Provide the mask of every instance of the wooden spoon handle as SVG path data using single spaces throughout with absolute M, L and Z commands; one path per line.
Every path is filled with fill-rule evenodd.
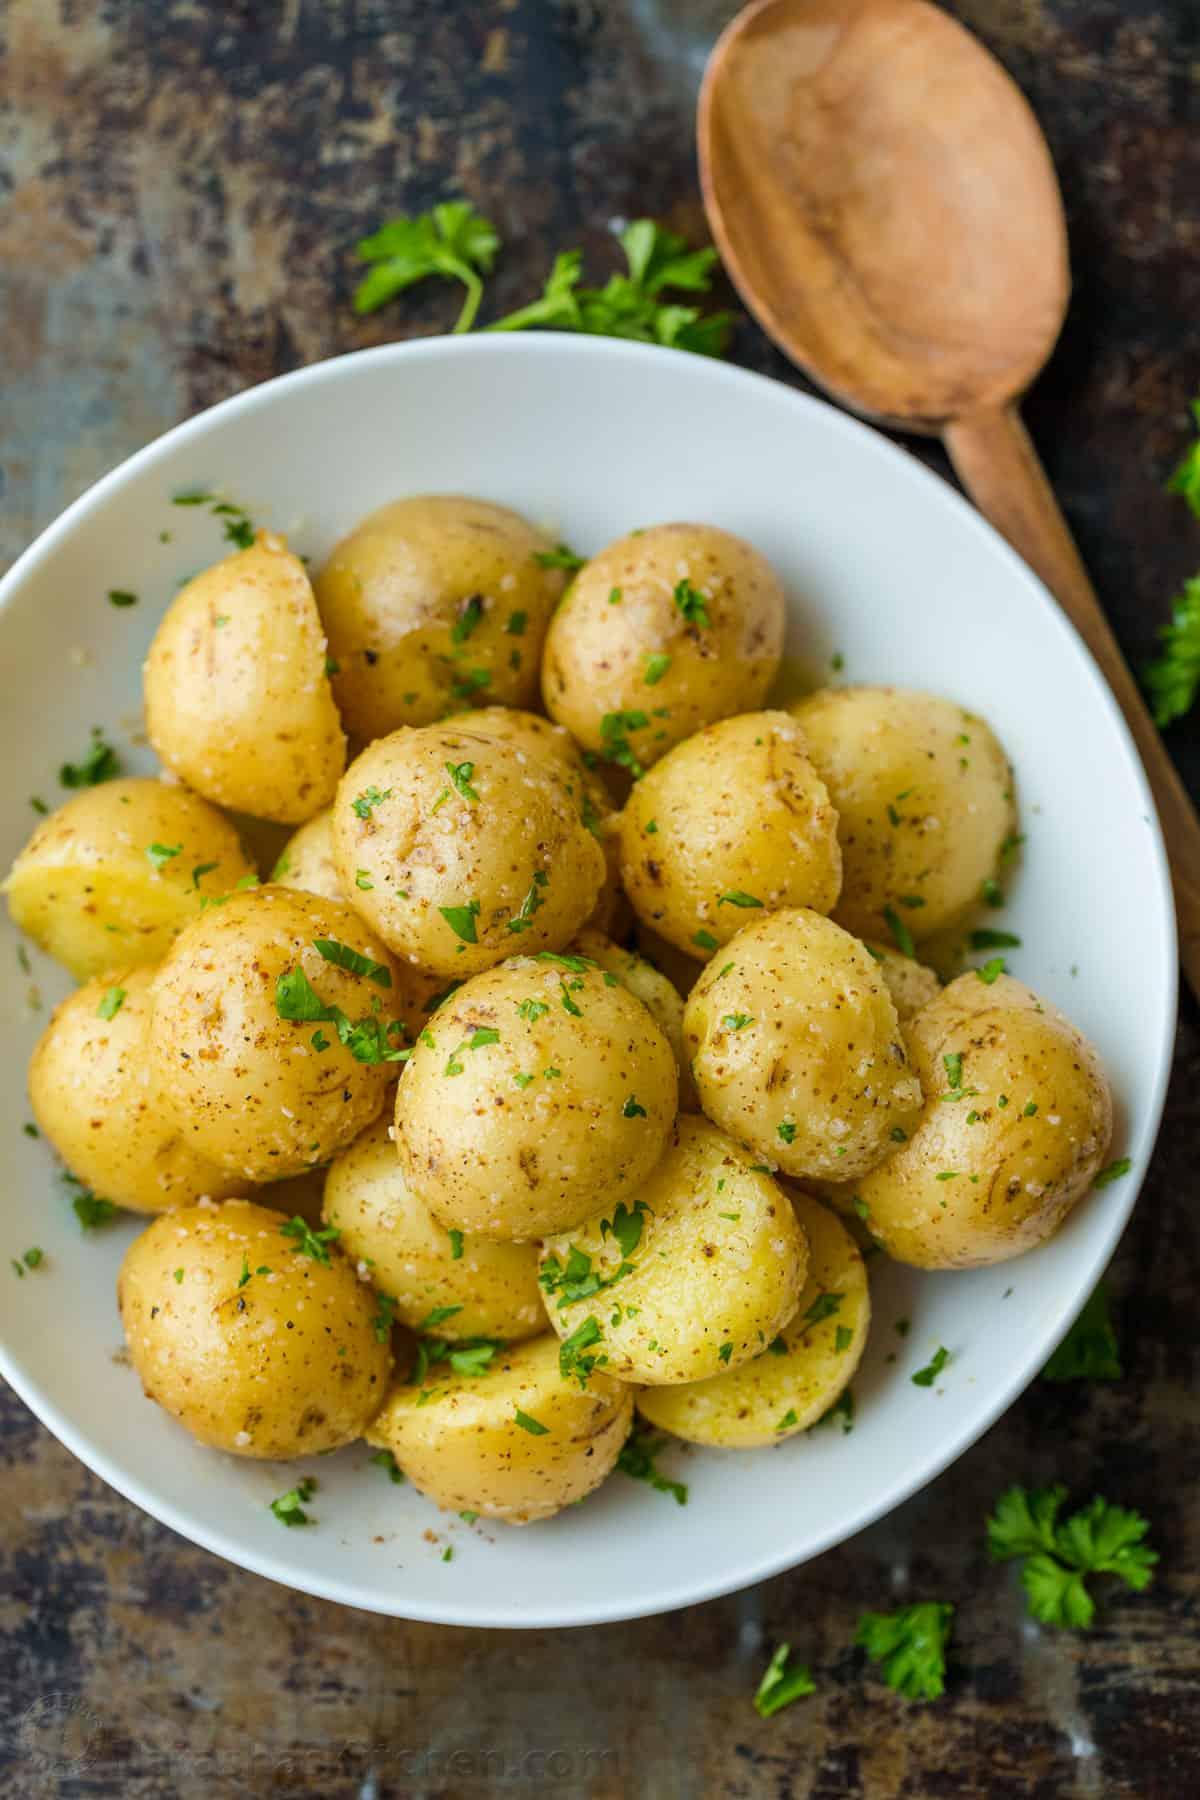
M 1085 641 L 1121 707 L 1139 752 L 1155 799 L 1171 865 L 1182 967 L 1193 992 L 1200 996 L 1200 820 L 1147 709 L 1089 579 L 1072 536 L 1033 445 L 1015 406 L 953 420 L 944 431 L 945 446 L 963 483 L 983 513 L 1046 584 Z

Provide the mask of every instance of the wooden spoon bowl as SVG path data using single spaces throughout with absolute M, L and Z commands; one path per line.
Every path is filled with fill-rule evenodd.
M 735 18 L 712 52 L 699 99 L 698 144 L 704 199 L 714 237 L 741 298 L 773 340 L 828 391 L 859 412 L 918 431 L 941 434 L 959 475 L 981 509 L 1041 577 L 1083 637 L 1120 703 L 1150 779 L 1170 855 L 1184 969 L 1200 994 L 1200 822 L 1132 678 L 1017 410 L 1017 402 L 1047 359 L 1061 330 L 1070 290 L 1065 217 L 1052 161 L 1035 117 L 1011 78 L 967 30 L 925 0 L 758 0 Z

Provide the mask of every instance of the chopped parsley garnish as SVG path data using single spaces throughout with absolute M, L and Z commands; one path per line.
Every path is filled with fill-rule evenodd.
M 374 1336 L 379 1343 L 386 1344 L 390 1338 L 398 1303 L 395 1298 L 381 1292 L 376 1294 L 377 1306 L 376 1313 L 372 1321 Z
M 527 613 L 521 609 L 510 614 L 505 625 L 506 634 L 516 636 L 523 636 L 525 632 L 527 623 Z
M 198 891 L 200 880 L 206 875 L 216 870 L 219 865 L 215 862 L 198 864 L 192 869 L 190 887 L 191 891 Z
M 943 1346 L 939 1346 L 926 1366 L 914 1373 L 911 1377 L 912 1384 L 921 1387 L 932 1387 L 936 1379 L 950 1360 L 950 1352 Z
M 1022 940 L 1017 934 L 1005 931 L 987 928 L 981 928 L 971 931 L 969 942 L 971 950 L 978 951 L 989 949 L 1017 948 L 1021 946 Z
M 717 906 L 728 905 L 743 909 L 760 908 L 764 905 L 762 900 L 742 890 L 731 890 L 721 896 Z
M 623 1261 L 631 1258 L 638 1247 L 642 1237 L 644 1217 L 648 1209 L 644 1201 L 639 1200 L 629 1209 L 623 1201 L 617 1203 L 612 1220 L 602 1219 L 600 1227 L 602 1241 L 611 1233 L 619 1248 Z
M 563 543 L 559 543 L 553 551 L 534 552 L 534 561 L 541 567 L 547 569 L 559 569 L 574 573 L 584 566 L 587 559 L 578 555 Z
M 702 929 L 694 933 L 692 941 L 698 946 L 709 951 L 713 951 L 718 948 L 718 940 L 706 930 Z
M 934 1700 L 944 1692 L 945 1654 L 955 1609 L 950 1604 L 926 1602 L 903 1607 L 891 1613 L 866 1612 L 859 1619 L 854 1643 L 865 1650 L 871 1660 L 880 1664 L 886 1684 L 910 1700 Z
M 405 1479 L 404 1475 L 396 1463 L 393 1452 L 387 1449 L 380 1449 L 369 1458 L 370 1464 L 384 1470 L 393 1484 L 399 1485 L 404 1483 Z
M 607 1357 L 588 1354 L 592 1347 L 602 1341 L 603 1333 L 599 1321 L 590 1314 L 560 1345 L 559 1358 L 559 1370 L 564 1379 L 576 1378 L 581 1388 L 586 1387 L 590 1375 L 598 1363 L 607 1362 Z
M 898 950 L 907 957 L 911 958 L 915 957 L 915 944 L 908 926 L 899 916 L 893 907 L 889 905 L 883 908 L 883 916 Z
M 608 604 L 615 605 L 620 603 L 622 599 L 622 588 L 614 586 L 610 591 L 608 597 Z
M 324 960 L 358 976 L 364 977 L 386 989 L 392 986 L 391 972 L 386 966 L 355 950 L 350 946 L 338 940 L 319 938 L 314 940 L 314 946 Z
M 317 1483 L 314 1479 L 306 1477 L 300 1480 L 295 1487 L 270 1502 L 270 1510 L 281 1523 L 288 1527 L 303 1526 L 315 1523 L 311 1515 L 304 1510 L 317 1489 Z
M 355 879 L 356 888 L 363 891 L 373 891 L 374 884 L 367 870 L 360 868 L 356 870 Z
M 463 601 L 451 630 L 452 643 L 462 644 L 471 636 L 483 617 L 484 603 L 481 595 L 473 594 Z
M 1030 1613 L 1043 1624 L 1086 1630 L 1094 1620 L 1095 1603 L 1087 1584 L 1088 1576 L 1111 1573 L 1137 1592 L 1149 1587 L 1159 1555 L 1143 1543 L 1149 1529 L 1148 1521 L 1137 1512 L 1112 1505 L 1098 1496 L 1060 1523 L 1058 1516 L 1068 1491 L 1062 1485 L 1031 1491 L 1016 1485 L 1003 1492 L 986 1526 L 988 1552 L 994 1562 L 1022 1558 L 1021 1579 Z
M 644 684 L 650 686 L 657 685 L 670 668 L 672 659 L 669 653 L 658 652 L 648 656 L 643 673 Z
M 107 597 L 110 604 L 117 608 L 126 608 L 137 604 L 138 596 L 131 591 L 114 589 L 108 591 Z
M 835 1329 L 835 1351 L 840 1354 L 849 1348 L 853 1339 L 853 1332 L 850 1327 L 839 1325 Z
M 962 1088 L 963 1053 L 955 1052 L 944 1055 L 942 1059 L 951 1090 Z
M 457 936 L 464 943 L 477 944 L 476 920 L 480 911 L 480 904 L 478 900 L 472 900 L 467 903 L 445 907 L 439 907 L 438 911 Z
M 284 1221 L 278 1228 L 281 1235 L 293 1240 L 297 1251 L 326 1266 L 331 1264 L 328 1245 L 337 1241 L 341 1234 L 339 1228 L 328 1226 L 316 1231 L 301 1216 L 297 1215 L 290 1220 Z
M 97 1016 L 105 1020 L 112 1020 L 120 1010 L 126 998 L 126 990 L 118 986 L 113 986 L 108 988 L 97 1006 Z
M 708 609 L 708 598 L 691 584 L 689 580 L 685 578 L 676 583 L 673 593 L 674 604 L 687 623 L 702 629 L 710 628 L 711 618 Z
M 158 843 L 153 843 L 146 848 L 145 854 L 156 870 L 160 870 L 182 852 L 183 845 L 169 846 Z
M 550 1009 L 547 1003 L 531 997 L 526 997 L 518 1004 L 518 1013 L 521 1018 L 531 1023 L 546 1015 Z
M 116 1219 L 118 1209 L 114 1203 L 98 1196 L 84 1186 L 72 1175 L 64 1174 L 63 1178 L 72 1194 L 72 1207 L 83 1231 L 89 1231 L 102 1228 Z
M 798 1424 L 798 1417 L 794 1409 L 789 1408 L 781 1417 L 774 1427 L 775 1432 L 779 1433 L 790 1429 Z
M 446 762 L 444 766 L 451 779 L 456 790 L 464 800 L 473 805 L 479 803 L 479 794 L 471 784 L 475 765 L 470 760 L 457 764 Z
M 978 979 L 986 985 L 993 985 L 999 976 L 1007 972 L 1006 964 L 1003 958 L 997 956 L 975 970 Z
M 534 1436 L 548 1435 L 549 1428 L 517 1406 L 515 1412 L 515 1423 L 522 1429 Z
M 793 1702 L 817 1692 L 810 1668 L 803 1664 L 789 1665 L 791 1646 L 785 1643 L 779 1645 L 773 1654 L 754 1697 L 754 1707 L 761 1717 L 768 1718 Z
M 1101 1189 L 1127 1174 L 1132 1167 L 1131 1160 L 1127 1157 L 1116 1160 L 1108 1165 L 1096 1175 L 1092 1184 L 1094 1189 Z
M 451 1228 L 448 1233 L 452 1260 L 461 1260 L 463 1256 L 464 1240 L 463 1232 L 458 1229 Z
M 645 771 L 629 743 L 629 734 L 647 728 L 650 721 L 645 711 L 633 709 L 603 714 L 600 727 L 603 749 L 602 753 L 608 761 L 626 768 L 636 779 Z
M 721 1022 L 722 1028 L 732 1032 L 738 1032 L 754 1022 L 752 1016 L 740 1012 L 723 1016 Z
M 579 975 L 598 966 L 592 959 L 578 954 L 545 950 L 535 952 L 535 960 L 557 965 Z
M 640 1117 L 647 1117 L 646 1109 L 638 1102 L 635 1096 L 631 1095 L 626 1098 L 622 1108 L 622 1117 L 629 1119 Z
M 992 908 L 1001 908 L 1004 904 L 1004 895 L 999 883 L 993 878 L 988 877 L 984 880 L 981 887 L 981 896 L 985 903 Z
M 619 1454 L 616 1466 L 620 1472 L 631 1478 L 645 1482 L 656 1491 L 671 1495 L 679 1506 L 687 1505 L 688 1490 L 686 1485 L 661 1473 L 657 1467 L 657 1457 L 666 1446 L 666 1440 L 636 1425 Z
M 728 1364 L 734 1347 L 732 1341 L 726 1341 L 719 1346 L 718 1353 L 719 1360 L 724 1364 Z
M 786 1144 L 791 1144 L 795 1139 L 797 1127 L 793 1121 L 783 1121 L 777 1125 L 777 1136 Z
M 393 789 L 381 790 L 375 785 L 371 785 L 355 798 L 352 804 L 352 809 L 359 818 L 365 820 L 370 818 L 374 808 L 393 795 Z
M 804 1323 L 811 1325 L 816 1325 L 838 1313 L 845 1294 L 833 1292 L 821 1292 L 802 1316 Z
M 104 741 L 100 727 L 93 727 L 90 746 L 82 759 L 77 764 L 65 763 L 59 768 L 59 781 L 64 788 L 75 789 L 95 786 L 120 775 L 121 765 L 115 750 Z

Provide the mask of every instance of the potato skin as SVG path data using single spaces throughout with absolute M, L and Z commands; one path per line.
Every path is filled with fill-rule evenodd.
M 895 909 L 917 942 L 959 922 L 980 899 L 983 882 L 995 875 L 1001 848 L 1015 827 L 1011 769 L 997 739 L 983 719 L 938 696 L 883 686 L 850 686 L 819 691 L 789 709 L 803 728 L 810 758 L 822 776 L 838 815 L 843 862 L 843 889 L 833 917 L 856 935 L 887 940 L 891 935 L 884 909 Z M 921 900 L 919 907 L 905 906 L 905 898 Z
M 501 1239 L 525 1239 L 568 1228 L 596 1211 L 608 1196 L 636 1195 L 665 1148 L 678 1103 L 676 1067 L 669 1043 L 645 1007 L 614 976 L 573 958 L 516 958 L 465 983 L 435 1014 L 428 1037 L 419 1040 L 400 1080 L 396 1103 L 397 1144 L 407 1180 L 445 1226 Z M 469 1048 L 478 1032 L 499 1032 L 499 1040 Z
M 342 886 L 333 856 L 332 839 L 332 807 L 327 807 L 302 825 L 286 843 L 271 873 L 271 882 L 283 887 L 310 893 L 341 902 L 349 899 Z
M 367 1432 L 368 1443 L 391 1451 L 397 1464 L 416 1488 L 445 1510 L 469 1511 L 517 1526 L 547 1518 L 596 1489 L 614 1467 L 633 1421 L 632 1389 L 598 1371 L 584 1388 L 560 1375 L 558 1339 L 547 1334 L 507 1347 L 481 1377 L 461 1377 L 439 1364 L 433 1396 L 421 1405 L 420 1388 L 399 1381 Z M 517 1410 L 544 1429 L 540 1434 L 517 1423 Z
M 667 1151 L 651 1174 L 624 1203 L 641 1224 L 617 1214 L 615 1198 L 597 1215 L 568 1232 L 546 1239 L 542 1255 L 542 1279 L 551 1325 L 564 1340 L 592 1320 L 601 1333 L 591 1353 L 604 1357 L 605 1372 L 633 1382 L 660 1385 L 701 1380 L 746 1363 L 769 1343 L 795 1312 L 808 1260 L 807 1244 L 787 1196 L 769 1176 L 755 1171 L 745 1150 L 703 1118 L 680 1116 Z M 613 1281 L 612 1288 L 563 1306 L 563 1279 L 573 1252 L 591 1258 L 591 1272 Z M 626 1274 L 614 1279 L 622 1264 L 633 1265 Z
M 114 965 L 157 964 L 185 924 L 199 914 L 204 898 L 226 893 L 256 874 L 232 826 L 206 801 L 182 787 L 149 778 L 119 778 L 79 792 L 37 827 L 4 885 L 14 923 L 82 982 Z M 149 856 L 150 847 L 179 850 L 174 856 Z
M 251 1182 L 297 1174 L 335 1154 L 381 1112 L 397 1068 L 395 1062 L 363 1063 L 341 1044 L 335 1026 L 280 1017 L 277 1007 L 278 978 L 299 968 L 325 1006 L 337 1006 L 355 1023 L 371 1014 L 373 1000 L 382 999 L 381 1026 L 398 1017 L 399 972 L 387 953 L 348 905 L 268 885 L 236 896 L 186 928 L 154 980 L 151 1055 L 164 1099 L 188 1141 L 202 1153 Z M 314 946 L 319 938 L 348 944 L 387 970 L 387 988 L 326 961 Z M 327 1047 L 320 1051 L 312 1041 L 319 1031 Z
M 503 1243 L 463 1234 L 456 1259 L 450 1234 L 435 1219 L 405 1179 L 393 1138 L 391 1120 L 382 1116 L 331 1163 L 326 1179 L 322 1218 L 340 1231 L 339 1248 L 352 1261 L 369 1259 L 371 1282 L 397 1302 L 396 1319 L 415 1330 L 436 1308 L 457 1307 L 455 1314 L 432 1328 L 435 1335 L 453 1339 L 484 1337 L 517 1340 L 545 1330 L 545 1318 L 537 1276 L 537 1254 L 534 1246 Z
M 648 767 L 676 743 L 719 718 L 760 707 L 778 667 L 783 643 L 785 609 L 782 589 L 769 563 L 745 540 L 712 526 L 681 523 L 660 525 L 622 537 L 589 561 L 573 580 L 551 622 L 543 658 L 542 687 L 546 709 L 585 748 L 612 756 L 615 733 L 604 722 L 619 714 L 627 715 L 620 729 L 638 766 Z M 688 609 L 686 583 L 701 600 Z M 665 668 L 649 659 L 669 657 Z
M 40 1130 L 73 1175 L 87 1187 L 118 1206 L 152 1214 L 205 1197 L 222 1200 L 244 1186 L 241 1179 L 200 1154 L 187 1141 L 164 1106 L 148 1053 L 153 968 L 134 966 L 85 983 L 56 1008 L 32 1055 L 28 1078 L 32 1112 Z M 114 989 L 124 996 L 111 1018 L 100 1017 L 99 1007 Z
M 864 1259 L 848 1232 L 830 1212 L 808 1196 L 795 1191 L 791 1197 L 809 1248 L 808 1274 L 794 1315 L 775 1340 L 782 1350 L 760 1351 L 741 1367 L 704 1380 L 671 1387 L 646 1387 L 637 1394 L 637 1410 L 650 1424 L 688 1441 L 712 1447 L 752 1448 L 780 1441 L 814 1426 L 847 1388 L 860 1362 L 866 1342 L 871 1311 Z M 835 1298 L 836 1311 L 826 1311 Z
M 895 1007 L 881 974 L 865 948 L 836 924 L 808 909 L 768 913 L 745 927 L 707 966 L 687 999 L 683 1033 L 702 1107 L 711 1119 L 766 1160 L 796 1179 L 849 1180 L 876 1166 L 892 1146 L 893 1135 L 913 1126 L 921 1103 L 921 1088 L 909 1065 Z
M 841 856 L 837 836 L 837 818 L 823 783 L 805 754 L 803 735 L 787 713 L 768 710 L 721 720 L 674 747 L 634 786 L 621 819 L 622 881 L 638 916 L 683 952 L 704 961 L 744 925 L 750 910 L 803 906 L 827 914 L 837 902 L 841 881 Z
M 907 1040 L 926 1095 L 924 1110 L 908 1141 L 855 1187 L 871 1231 L 892 1258 L 922 1268 L 970 1268 L 1018 1256 L 1049 1238 L 1091 1186 L 1106 1157 L 1112 1130 L 1112 1101 L 1107 1079 L 1094 1049 L 1061 1013 L 1014 979 L 1002 975 L 989 987 L 972 971 L 957 978 L 907 1025 Z M 951 1072 L 960 1067 L 962 1099 L 955 1100 Z
M 872 941 L 864 943 L 876 964 L 895 1005 L 900 1022 L 904 1024 L 941 992 L 941 981 L 933 969 L 881 942 Z
M 118 1280 L 118 1301 L 129 1351 L 145 1392 L 205 1445 L 236 1455 L 273 1460 L 315 1455 L 358 1439 L 385 1397 L 392 1362 L 390 1346 L 376 1337 L 376 1296 L 335 1252 L 326 1265 L 302 1253 L 281 1232 L 285 1215 L 246 1200 L 232 1199 L 219 1206 L 189 1206 L 159 1217 L 128 1247 Z
M 344 889 L 353 890 L 355 907 L 399 957 L 440 976 L 462 978 L 498 963 L 518 950 L 562 949 L 592 910 L 605 873 L 604 857 L 557 762 L 464 729 L 432 726 L 401 730 L 371 745 L 351 766 L 339 787 L 333 822 L 334 855 Z M 446 910 L 473 908 L 474 914 L 447 919 Z
M 537 556 L 554 550 L 553 542 L 516 512 L 480 499 L 441 495 L 400 499 L 373 512 L 336 546 L 314 582 L 316 599 L 337 668 L 332 678 L 334 694 L 349 733 L 363 744 L 403 726 L 431 724 L 474 698 L 525 707 L 535 699 L 542 646 L 548 621 L 566 583 L 563 571 L 540 567 Z
M 625 987 L 646 1006 L 667 1039 L 675 1057 L 679 1079 L 679 1106 L 681 1110 L 698 1111 L 699 1105 L 683 1043 L 683 999 L 669 979 L 644 957 L 613 942 L 598 930 L 586 927 L 574 939 L 570 950 L 586 957 L 618 978 Z
M 329 804 L 346 761 L 345 740 L 325 670 L 326 646 L 308 575 L 281 537 L 261 531 L 254 545 L 219 562 L 190 581 L 171 604 L 154 637 L 143 675 L 147 733 L 161 761 L 205 798 L 257 817 L 298 825 Z

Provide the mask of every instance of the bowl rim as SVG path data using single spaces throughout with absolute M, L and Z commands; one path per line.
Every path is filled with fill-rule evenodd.
M 697 1572 L 636 1605 L 619 1599 L 574 1610 L 558 1601 L 538 1601 L 518 1619 L 493 1607 L 447 1598 L 436 1609 L 398 1604 L 404 1598 L 381 1590 L 377 1597 L 319 1573 L 298 1575 L 279 1558 L 243 1547 L 234 1534 L 215 1529 L 166 1500 L 151 1496 L 100 1447 L 89 1442 L 31 1377 L 26 1377 L 0 1338 L 0 1373 L 43 1425 L 83 1464 L 133 1504 L 189 1541 L 224 1560 L 291 1589 L 353 1608 L 421 1622 L 489 1628 L 540 1629 L 595 1625 L 655 1616 L 729 1595 L 796 1567 L 851 1539 L 931 1483 L 985 1434 L 1033 1380 L 1102 1275 L 1129 1220 L 1160 1128 L 1172 1064 L 1178 996 L 1177 932 L 1170 872 L 1158 816 L 1141 760 L 1118 704 L 1082 639 L 1039 578 L 951 483 L 877 428 L 788 383 L 730 363 L 696 356 L 696 376 L 717 386 L 764 389 L 798 413 L 820 413 L 824 428 L 904 461 L 913 480 L 937 491 L 938 503 L 956 508 L 993 557 L 998 554 L 1017 578 L 1034 585 L 1070 653 L 1081 661 L 1126 753 L 1149 826 L 1149 852 L 1157 895 L 1156 920 L 1169 1002 L 1160 1024 L 1156 1062 L 1139 1141 L 1129 1146 L 1135 1172 L 1098 1245 L 1080 1273 L 1078 1305 L 1030 1338 L 1025 1359 L 979 1415 L 945 1439 L 939 1438 L 917 1468 L 796 1550 L 749 1551 L 733 1565 L 709 1577 Z M 168 429 L 102 475 L 51 521 L 0 578 L 0 610 L 39 564 L 125 484 L 173 450 L 203 436 L 210 426 L 271 405 L 284 392 L 340 380 L 349 369 L 455 356 L 486 363 L 493 358 L 589 357 L 627 363 L 676 362 L 687 353 L 620 339 L 531 330 L 517 335 L 438 336 L 394 342 L 342 353 L 245 388 Z

